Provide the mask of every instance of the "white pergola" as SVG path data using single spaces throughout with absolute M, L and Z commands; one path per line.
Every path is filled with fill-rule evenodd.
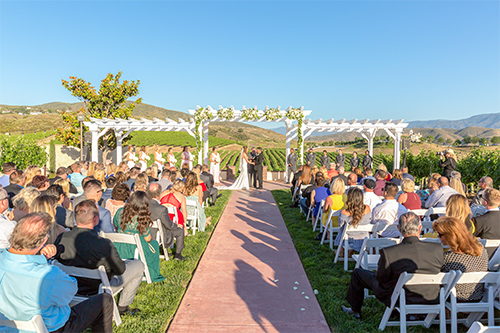
M 117 154 L 117 164 L 121 162 L 123 153 L 122 148 L 122 141 L 133 131 L 185 131 L 195 138 L 195 126 L 194 122 L 184 120 L 180 118 L 176 121 L 166 118 L 166 120 L 162 120 L 155 118 L 153 120 L 145 119 L 138 120 L 136 119 L 109 119 L 105 118 L 101 119 L 94 118 L 90 118 L 90 121 L 83 122 L 92 134 L 92 161 L 98 161 L 98 139 L 103 136 L 106 132 L 110 130 L 114 131 L 117 141 L 116 156 Z
M 218 110 L 213 109 L 210 105 L 205 108 L 214 116 L 211 120 L 206 120 L 201 123 L 199 128 L 197 129 L 199 134 L 203 139 L 203 155 L 198 155 L 199 163 L 202 161 L 208 165 L 209 147 L 208 126 L 211 121 L 217 121 L 224 122 L 222 121 L 243 122 L 285 122 L 286 128 L 286 153 L 288 157 L 291 146 L 291 141 L 297 137 L 298 123 L 292 124 L 294 121 L 286 117 L 286 113 L 292 109 L 292 106 L 282 111 L 278 105 L 277 109 L 280 113 L 281 117 L 274 119 L 266 119 L 265 113 L 269 108 L 268 106 L 263 110 L 258 111 L 259 119 L 255 120 L 248 120 L 241 117 L 246 110 L 247 107 L 243 106 L 242 110 L 235 110 L 233 106 L 230 106 L 234 116 L 230 119 L 223 119 L 218 116 Z M 312 111 L 310 110 L 304 110 L 302 106 L 300 109 L 304 118 L 310 115 Z M 303 145 L 302 143 L 300 154 L 301 160 L 303 156 Z M 196 110 L 191 110 L 187 111 L 194 116 Z M 198 105 L 196 109 L 201 109 Z M 302 132 L 304 129 L 304 124 L 302 127 Z M 218 109 L 222 109 L 221 105 Z M 257 110 L 256 106 L 253 110 Z
M 332 119 L 325 121 L 321 119 L 312 122 L 306 119 L 304 126 L 305 128 L 304 139 L 310 136 L 314 132 L 357 132 L 368 141 L 368 149 L 372 157 L 373 155 L 373 140 L 378 130 L 384 130 L 390 137 L 394 139 L 394 169 L 398 169 L 400 166 L 400 157 L 401 136 L 403 131 L 408 125 L 408 123 L 404 123 L 402 119 L 393 122 L 392 119 L 380 121 L 380 119 L 373 121 L 367 119 L 359 121 L 355 119 L 347 121 L 343 119 L 339 121 Z

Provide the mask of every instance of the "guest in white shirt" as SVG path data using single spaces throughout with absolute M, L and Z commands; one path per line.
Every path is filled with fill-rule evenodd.
M 382 202 L 382 201 L 379 196 L 375 195 L 373 191 L 376 186 L 376 182 L 375 181 L 371 179 L 367 179 L 364 183 L 364 204 L 369 206 L 372 211 L 376 206 Z
M 403 214 L 407 212 L 406 208 L 395 200 L 395 197 L 398 191 L 398 188 L 396 184 L 389 182 L 387 182 L 384 189 L 384 196 L 385 200 L 374 208 L 372 212 L 372 219 L 371 223 L 374 224 L 379 223 L 387 225 L 397 224 L 399 217 Z M 384 231 L 379 235 L 382 237 L 401 237 L 399 231 L 396 230 L 392 231 Z
M 446 207 L 446 202 L 450 196 L 454 194 L 458 194 L 458 192 L 449 186 L 448 178 L 444 177 L 440 177 L 438 180 L 439 189 L 433 192 L 427 199 L 425 203 L 425 208 L 438 207 Z
M 16 221 L 11 221 L 4 215 L 8 213 L 9 204 L 7 192 L 0 186 L 0 249 L 4 249 L 10 247 L 9 239 L 11 235 L 16 224 Z

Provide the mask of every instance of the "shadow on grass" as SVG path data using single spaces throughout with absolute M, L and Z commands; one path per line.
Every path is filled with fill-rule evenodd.
M 146 284 L 145 282 L 141 284 L 131 307 L 142 309 L 140 313 L 134 316 L 122 316 L 123 323 L 118 327 L 114 327 L 114 332 L 165 332 L 169 324 L 174 316 L 201 257 L 222 214 L 231 195 L 231 191 L 219 191 L 222 195 L 217 201 L 215 206 L 205 208 L 207 217 L 212 215 L 212 224 L 206 227 L 205 232 L 197 232 L 195 236 L 190 236 L 185 238 L 185 248 L 182 253 L 187 259 L 183 261 L 172 260 L 166 261 L 160 258 L 160 266 L 161 274 L 167 278 L 159 283 Z

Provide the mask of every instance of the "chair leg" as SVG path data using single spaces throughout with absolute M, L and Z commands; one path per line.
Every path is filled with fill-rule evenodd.
M 379 325 L 379 330 L 383 331 L 387 325 L 388 322 L 391 314 L 392 312 L 392 308 L 386 307 L 383 317 Z
M 323 229 L 323 233 L 322 238 L 320 244 L 323 245 L 326 237 L 327 232 L 326 231 L 329 227 L 332 222 L 330 221 L 332 220 L 328 220 L 326 225 L 325 225 Z M 331 235 L 330 236 L 331 238 Z

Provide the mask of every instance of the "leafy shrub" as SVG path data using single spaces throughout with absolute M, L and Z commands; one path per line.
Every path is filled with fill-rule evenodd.
M 35 165 L 42 166 L 46 164 L 47 160 L 47 155 L 44 146 L 39 146 L 35 140 L 32 140 L 21 137 L 17 137 L 15 138 L 6 138 L 0 139 L 0 165 L 9 162 L 13 162 L 18 169 L 24 169 L 30 165 Z

